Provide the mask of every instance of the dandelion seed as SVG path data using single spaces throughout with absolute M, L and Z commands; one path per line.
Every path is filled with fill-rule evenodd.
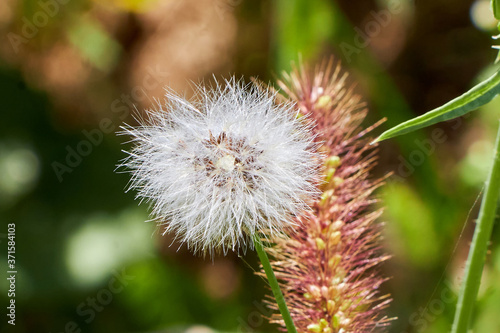
M 272 236 L 281 235 L 293 222 L 293 217 L 308 209 L 308 205 L 317 193 L 318 161 L 310 120 L 297 117 L 297 107 L 292 103 L 276 104 L 275 93 L 242 83 L 234 78 L 226 81 L 224 87 L 218 85 L 211 91 L 197 86 L 196 97 L 190 102 L 167 90 L 166 103 L 157 110 L 148 111 L 139 127 L 124 126 L 122 134 L 130 135 L 135 145 L 121 165 L 132 172 L 130 189 L 137 190 L 137 198 L 150 202 L 154 219 L 164 227 L 164 233 L 174 232 L 178 239 L 196 252 L 211 253 L 220 249 L 225 253 L 229 250 L 238 251 L 252 245 L 251 237 L 262 229 Z

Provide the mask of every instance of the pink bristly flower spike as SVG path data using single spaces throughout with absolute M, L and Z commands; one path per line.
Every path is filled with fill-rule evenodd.
M 374 146 L 369 145 L 370 139 L 365 136 L 375 125 L 362 131 L 361 124 L 367 112 L 364 102 L 346 84 L 347 75 L 331 60 L 317 67 L 314 76 L 303 65 L 286 75 L 279 85 L 290 100 L 298 105 L 302 114 L 315 121 L 314 131 L 324 157 L 324 181 L 320 186 L 322 195 L 313 205 L 312 210 L 296 219 L 298 226 L 289 238 L 273 238 L 274 246 L 267 249 L 271 257 L 271 264 L 278 279 L 293 320 L 298 332 L 327 333 L 357 333 L 378 331 L 389 324 L 390 319 L 383 315 L 383 310 L 390 302 L 389 295 L 380 295 L 379 287 L 387 279 L 379 275 L 377 267 L 389 257 L 381 254 L 380 237 L 380 223 L 375 222 L 381 214 L 381 210 L 372 208 L 376 200 L 373 195 L 374 190 L 382 184 L 383 180 L 370 180 L 369 173 L 376 161 Z M 285 328 L 281 315 L 275 314 L 269 319 Z M 269 300 L 270 307 L 277 307 Z

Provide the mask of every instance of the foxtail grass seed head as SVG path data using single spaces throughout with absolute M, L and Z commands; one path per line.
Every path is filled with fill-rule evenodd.
M 129 188 L 137 191 L 137 197 L 151 204 L 153 218 L 163 226 L 164 233 L 173 232 L 178 240 L 197 252 L 213 254 L 214 251 L 245 250 L 248 245 L 252 246 L 251 237 L 260 230 L 266 230 L 268 235 L 279 236 L 294 222 L 293 218 L 309 208 L 308 204 L 317 195 L 318 167 L 319 156 L 316 151 L 311 122 L 304 117 L 298 117 L 298 107 L 292 103 L 277 104 L 274 92 L 251 85 L 246 85 L 233 78 L 210 90 L 197 85 L 195 97 L 189 101 L 167 90 L 165 104 L 147 112 L 139 121 L 139 127 L 124 126 L 122 134 L 129 135 L 134 145 L 121 165 L 129 170 L 132 176 Z
M 374 127 L 362 130 L 360 126 L 367 112 L 359 96 L 345 85 L 346 76 L 332 60 L 316 68 L 315 75 L 310 75 L 308 69 L 301 67 L 286 75 L 279 85 L 289 98 L 300 106 L 301 113 L 314 119 L 317 125 L 314 129 L 321 144 L 320 148 L 325 154 L 321 195 L 315 202 L 312 210 L 296 219 L 298 226 L 288 239 L 271 239 L 275 245 L 267 249 L 277 278 L 281 281 L 281 287 L 298 333 L 357 333 L 378 331 L 390 321 L 381 311 L 391 302 L 388 296 L 379 296 L 379 287 L 386 279 L 376 272 L 378 265 L 389 257 L 380 254 L 380 224 L 375 223 L 382 211 L 373 209 L 374 200 L 372 193 L 381 184 L 382 180 L 370 180 L 369 173 L 375 162 L 374 148 L 369 145 L 370 139 L 363 136 Z M 278 323 L 285 329 L 284 321 L 278 313 L 271 317 L 271 322 Z M 269 299 L 270 306 L 276 310 L 274 301 Z

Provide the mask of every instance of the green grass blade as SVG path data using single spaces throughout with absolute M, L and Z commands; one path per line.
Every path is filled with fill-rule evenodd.
M 491 5 L 494 16 L 497 20 L 500 20 L 500 0 L 491 0 Z
M 463 282 L 459 295 L 452 329 L 452 333 L 465 333 L 470 332 L 471 318 L 475 306 L 489 244 L 494 226 L 496 214 L 498 210 L 498 202 L 500 195 L 500 128 L 499 126 L 495 147 L 494 157 L 489 176 L 485 184 L 485 190 L 469 253 L 464 273 Z
M 467 92 L 460 96 L 443 105 L 420 116 L 402 123 L 382 133 L 374 142 L 380 141 L 404 134 L 444 121 L 456 118 L 474 110 L 491 101 L 496 95 L 500 93 L 500 71 L 497 71 L 494 75 L 477 85 Z

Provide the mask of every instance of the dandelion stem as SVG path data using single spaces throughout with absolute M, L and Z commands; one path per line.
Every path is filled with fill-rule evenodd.
M 288 333 L 297 333 L 297 332 L 284 298 L 275 275 L 263 246 L 262 242 L 257 233 L 253 238 L 254 245 L 269 282 L 272 292 L 275 298 L 280 311 L 283 318 L 285 322 Z
M 485 190 L 478 218 L 465 269 L 463 286 L 460 291 L 455 315 L 452 329 L 452 333 L 467 333 L 470 325 L 471 314 L 475 305 L 487 252 L 488 245 L 491 235 L 495 219 L 500 191 L 500 127 L 496 139 L 494 158 L 488 180 L 485 185 Z

